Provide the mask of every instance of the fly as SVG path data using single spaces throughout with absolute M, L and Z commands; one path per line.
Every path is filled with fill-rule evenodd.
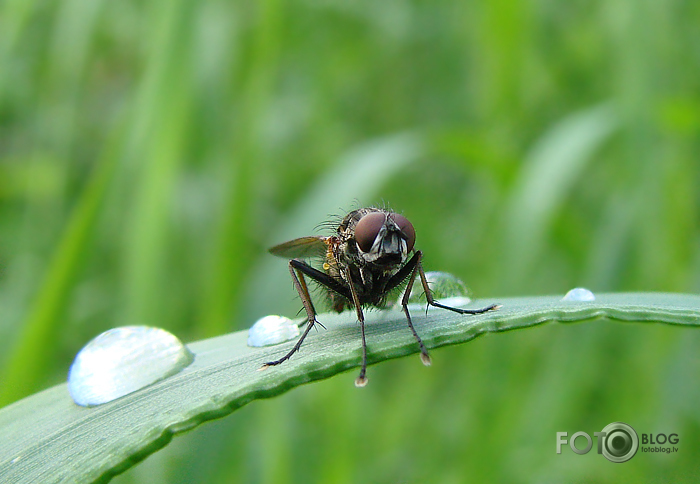
M 305 330 L 293 348 L 281 358 L 264 364 L 263 368 L 281 364 L 297 352 L 311 329 L 319 323 L 316 319 L 317 314 L 309 292 L 305 277 L 309 277 L 326 289 L 333 309 L 338 312 L 354 307 L 360 324 L 362 341 L 362 367 L 354 385 L 361 387 L 366 385 L 367 354 L 363 306 L 384 307 L 388 293 L 406 283 L 406 287 L 401 302 L 410 329 L 420 348 L 422 363 L 427 366 L 432 363 L 426 347 L 414 328 L 408 308 L 408 303 L 415 277 L 419 276 L 429 305 L 464 314 L 479 314 L 498 309 L 499 305 L 494 304 L 480 309 L 465 309 L 449 307 L 434 300 L 421 263 L 422 251 L 414 250 L 415 238 L 415 229 L 407 218 L 400 214 L 377 208 L 370 207 L 355 210 L 347 214 L 338 225 L 335 236 L 311 236 L 295 239 L 270 248 L 272 254 L 289 259 L 289 269 L 294 286 L 301 299 L 309 320 Z M 303 260 L 316 257 L 323 259 L 322 270 L 316 269 Z

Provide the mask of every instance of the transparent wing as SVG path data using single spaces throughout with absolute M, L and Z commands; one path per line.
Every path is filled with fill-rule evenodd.
M 317 236 L 309 236 L 295 239 L 275 246 L 269 249 L 269 252 L 277 256 L 290 259 L 297 258 L 301 258 L 322 257 L 326 255 L 328 246 L 327 241 L 329 237 Z

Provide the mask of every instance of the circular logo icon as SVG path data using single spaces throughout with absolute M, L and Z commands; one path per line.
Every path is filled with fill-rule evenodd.
M 602 452 L 605 457 L 612 462 L 621 463 L 628 461 L 636 454 L 639 446 L 639 440 L 636 431 L 630 426 L 621 422 L 615 422 L 606 426 L 602 431 L 606 434 L 603 438 L 602 448 Z

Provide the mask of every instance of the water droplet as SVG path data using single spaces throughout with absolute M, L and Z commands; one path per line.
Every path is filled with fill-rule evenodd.
M 252 347 L 260 347 L 278 344 L 295 338 L 301 334 L 298 325 L 288 318 L 282 316 L 272 315 L 268 315 L 258 320 L 249 330 L 249 334 L 247 344 Z
M 472 300 L 467 296 L 468 290 L 464 282 L 452 274 L 444 272 L 432 271 L 434 272 L 426 272 L 426 278 L 434 299 L 443 304 L 454 307 L 464 306 Z M 418 276 L 414 282 L 411 295 L 409 299 L 409 304 L 417 304 L 426 305 L 426 300 L 425 293 Z M 397 303 L 399 308 L 403 294 L 399 298 Z
M 580 288 L 575 288 L 567 292 L 565 296 L 561 299 L 564 301 L 573 301 L 586 302 L 595 301 L 594 293 L 587 289 L 578 287 Z
M 194 361 L 194 355 L 172 334 L 162 329 L 144 326 L 127 326 L 111 329 L 101 334 L 88 343 L 76 356 L 69 372 L 68 381 L 68 390 L 75 403 L 84 406 L 92 406 L 106 403 L 145 387 L 157 381 L 177 373 Z

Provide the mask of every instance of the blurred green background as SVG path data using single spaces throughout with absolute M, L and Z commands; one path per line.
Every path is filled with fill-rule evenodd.
M 0 3 L 0 396 L 3 405 L 65 379 L 73 355 L 90 339 L 114 325 L 158 325 L 189 341 L 245 328 L 270 312 L 294 316 L 301 306 L 289 280 L 285 262 L 266 253 L 267 246 L 314 232 L 317 223 L 354 206 L 386 202 L 413 221 L 427 270 L 449 271 L 464 279 L 475 297 L 560 294 L 577 285 L 600 291 L 699 291 L 700 281 L 698 212 L 700 168 L 700 3 L 680 0 L 532 1 L 512 0 L 353 1 L 325 0 L 199 1 L 6 0 Z M 469 344 L 433 352 L 433 367 L 425 369 L 416 356 L 371 367 L 369 387 L 354 389 L 355 371 L 249 406 L 187 434 L 116 479 L 117 483 L 354 482 L 695 482 L 700 439 L 700 333 L 691 329 L 603 322 L 553 326 L 484 337 Z M 642 432 L 679 433 L 679 454 L 639 454 L 627 464 L 613 464 L 596 454 L 555 453 L 555 432 L 598 431 L 612 421 L 624 421 Z

